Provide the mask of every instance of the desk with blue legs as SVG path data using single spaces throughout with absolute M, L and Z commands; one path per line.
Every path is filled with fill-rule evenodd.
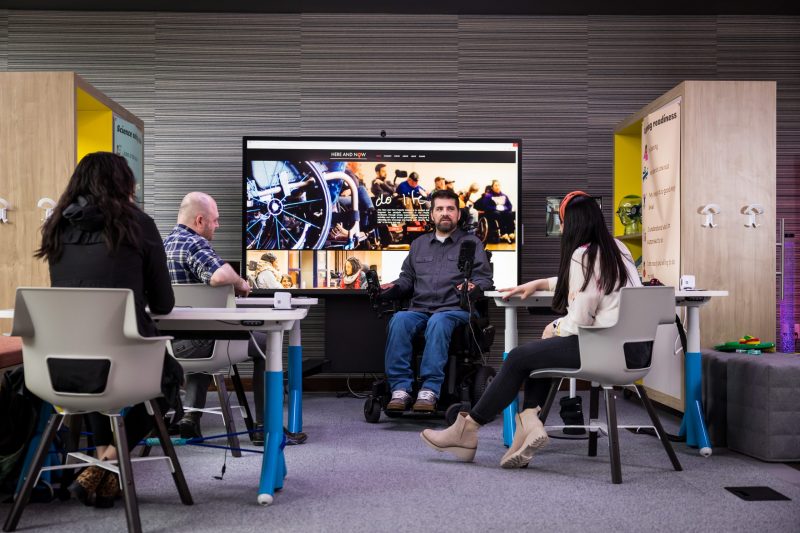
M 288 377 L 288 431 L 292 433 L 302 432 L 302 352 L 301 321 L 297 320 L 289 333 L 288 354 L 288 367 L 287 371 Z M 238 308 L 273 308 L 275 304 L 275 298 L 251 297 L 249 298 L 236 298 L 236 304 Z M 318 304 L 318 298 L 292 297 L 289 302 L 292 308 L 307 308 Z
M 493 298 L 495 305 L 504 309 L 505 328 L 504 333 L 504 348 L 503 359 L 505 360 L 510 352 L 518 345 L 517 316 L 517 308 L 537 307 L 546 310 L 552 307 L 553 292 L 539 291 L 524 299 L 517 296 L 504 301 L 503 294 L 497 291 L 489 291 L 484 294 L 488 297 Z M 516 399 L 503 410 L 503 441 L 506 448 L 512 444 L 515 428 L 515 415 L 518 411 L 518 402 Z
M 728 291 L 676 291 L 676 305 L 687 307 L 686 333 L 687 337 L 687 350 L 685 354 L 685 390 L 684 415 L 680 429 L 679 436 L 685 436 L 687 445 L 699 449 L 700 455 L 707 457 L 713 454 L 703 414 L 701 390 L 702 380 L 702 368 L 700 348 L 700 307 L 708 302 L 711 298 L 728 296 Z
M 727 291 L 675 291 L 676 305 L 687 307 L 687 352 L 685 356 L 685 402 L 684 415 L 680 431 L 681 436 L 685 435 L 689 446 L 699 448 L 699 453 L 705 457 L 711 456 L 712 451 L 703 415 L 701 391 L 702 373 L 700 346 L 700 317 L 699 308 L 712 298 L 729 296 Z M 517 297 L 506 301 L 502 299 L 502 293 L 493 291 L 485 294 L 494 299 L 496 306 L 505 308 L 505 343 L 504 360 L 510 350 L 518 345 L 516 311 L 516 307 L 546 307 L 552 305 L 552 292 L 537 292 L 525 299 Z M 517 402 L 515 401 L 503 411 L 503 438 L 505 446 L 510 446 L 515 428 L 514 414 L 518 411 Z
M 283 332 L 292 329 L 295 323 L 303 319 L 307 314 L 307 309 L 297 309 L 191 308 L 182 308 L 165 315 L 152 315 L 162 332 L 178 335 L 182 332 L 195 331 L 202 331 L 211 335 L 238 332 L 262 331 L 267 333 L 265 381 L 265 399 L 264 414 L 266 443 L 262 463 L 258 497 L 257 502 L 265 506 L 273 503 L 275 490 L 282 488 L 287 471 L 282 445 L 284 436 L 283 431 L 283 384 L 282 339 Z

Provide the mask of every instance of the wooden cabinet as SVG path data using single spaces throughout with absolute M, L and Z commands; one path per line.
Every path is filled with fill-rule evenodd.
M 641 194 L 642 156 L 641 142 L 642 122 L 646 116 L 678 98 L 681 102 L 680 166 L 680 273 L 695 275 L 697 288 L 728 290 L 730 297 L 714 299 L 701 309 L 701 347 L 706 348 L 748 334 L 775 341 L 776 291 L 776 83 L 768 81 L 685 81 L 621 122 L 614 130 L 614 206 L 627 194 Z M 682 384 L 682 358 L 673 358 L 669 367 L 653 369 L 653 379 L 661 372 Z M 722 212 L 714 217 L 717 227 L 702 227 L 705 217 L 697 212 L 699 208 L 710 203 L 719 204 Z M 749 218 L 741 212 L 749 204 L 761 204 L 765 213 L 757 217 L 758 227 L 746 227 Z M 653 393 L 654 398 L 675 408 L 683 409 L 682 387 L 678 387 L 681 397 Z M 625 240 L 637 257 L 642 254 L 641 239 Z M 621 223 L 615 219 L 615 234 L 622 234 Z
M 135 125 L 143 133 L 143 122 L 73 72 L 0 72 L 0 191 L 0 197 L 9 203 L 8 222 L 0 224 L 0 308 L 13 307 L 15 290 L 19 286 L 49 286 L 49 272 L 46 263 L 32 257 L 40 243 L 40 230 L 46 211 L 36 206 L 43 197 L 58 201 L 77 163 L 85 154 L 96 151 L 113 151 L 113 125 L 115 116 Z M 0 332 L 10 331 L 10 321 L 0 321 Z

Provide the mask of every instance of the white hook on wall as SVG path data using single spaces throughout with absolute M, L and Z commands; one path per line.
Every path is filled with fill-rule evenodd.
M 714 223 L 713 216 L 721 213 L 721 209 L 719 205 L 714 203 L 710 203 L 699 207 L 697 211 L 700 215 L 705 215 L 705 221 L 701 225 L 702 227 L 713 228 L 718 226 L 718 224 Z
M 37 203 L 37 207 L 45 210 L 43 221 L 46 221 L 52 214 L 53 210 L 57 203 L 53 199 L 46 197 L 42 197 Z
M 4 199 L 0 197 L 0 223 L 8 223 L 7 212 L 8 214 L 9 202 Z
M 756 223 L 756 216 L 765 214 L 765 208 L 760 204 L 748 204 L 741 208 L 740 212 L 744 215 L 748 216 L 748 220 L 744 225 L 745 227 L 756 228 L 761 225 Z

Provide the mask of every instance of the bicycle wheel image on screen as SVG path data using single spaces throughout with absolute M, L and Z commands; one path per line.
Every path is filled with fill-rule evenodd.
M 247 178 L 246 248 L 264 250 L 303 249 L 321 249 L 330 230 L 331 218 L 331 207 L 330 192 L 320 169 L 311 161 L 294 162 L 286 161 L 252 161 L 252 175 Z

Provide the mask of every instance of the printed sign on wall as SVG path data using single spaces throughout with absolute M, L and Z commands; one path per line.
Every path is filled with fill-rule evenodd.
M 113 121 L 113 139 L 114 153 L 123 156 L 127 161 L 133 172 L 136 182 L 136 199 L 140 206 L 143 205 L 144 200 L 143 193 L 143 136 L 141 130 L 134 124 L 114 114 Z
M 656 278 L 666 285 L 678 286 L 680 274 L 680 98 L 647 116 L 642 123 L 642 233 L 643 280 Z

